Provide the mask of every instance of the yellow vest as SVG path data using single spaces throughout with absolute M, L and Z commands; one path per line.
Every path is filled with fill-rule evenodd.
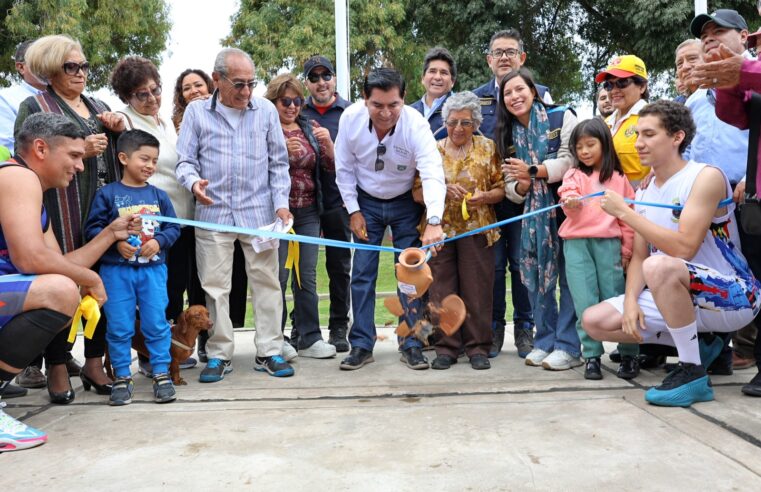
M 630 115 L 620 126 L 618 130 L 613 136 L 613 144 L 616 152 L 622 165 L 623 170 L 630 182 L 638 182 L 650 173 L 650 167 L 642 166 L 637 152 L 635 147 L 635 143 L 637 138 L 636 127 L 639 115 Z M 612 127 L 612 121 L 608 121 L 610 127 Z

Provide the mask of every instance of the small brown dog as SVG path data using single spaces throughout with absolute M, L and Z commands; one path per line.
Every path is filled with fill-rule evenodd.
M 199 332 L 211 329 L 212 325 L 207 308 L 201 305 L 193 305 L 182 312 L 171 329 L 172 336 L 170 349 L 171 359 L 169 370 L 172 381 L 176 385 L 183 385 L 187 384 L 185 380 L 181 378 L 179 364 L 193 354 Z M 136 320 L 135 333 L 132 340 L 132 348 L 141 354 L 149 358 L 149 353 L 146 347 L 144 337 L 140 329 L 140 321 Z M 106 352 L 105 366 L 109 376 L 113 379 L 113 372 L 107 350 Z

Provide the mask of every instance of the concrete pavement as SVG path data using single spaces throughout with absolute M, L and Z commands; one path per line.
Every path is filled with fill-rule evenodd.
M 43 487 L 54 490 L 207 490 L 214 487 L 235 490 L 455 490 L 754 490 L 761 490 L 761 400 L 742 396 L 739 387 L 753 376 L 752 370 L 713 378 L 717 400 L 685 409 L 652 407 L 643 401 L 644 389 L 663 380 L 664 372 L 645 372 L 632 383 L 615 378 L 615 365 L 606 360 L 603 381 L 584 381 L 582 368 L 557 373 L 523 365 L 509 339 L 489 371 L 473 371 L 464 357 L 448 371 L 412 371 L 400 362 L 391 328 L 383 328 L 375 352 L 375 362 L 355 372 L 338 371 L 341 354 L 334 360 L 295 359 L 296 376 L 282 380 L 253 371 L 253 331 L 237 332 L 234 371 L 218 384 L 198 384 L 199 367 L 182 372 L 189 385 L 178 388 L 178 401 L 162 406 L 152 402 L 151 381 L 137 374 L 134 404 L 119 408 L 108 407 L 107 398 L 83 391 L 79 380 L 75 378 L 76 400 L 68 406 L 49 405 L 44 390 L 32 390 L 26 398 L 6 400 L 8 413 L 49 432 L 49 443 L 32 450 L 0 454 L 0 487 L 5 492 Z

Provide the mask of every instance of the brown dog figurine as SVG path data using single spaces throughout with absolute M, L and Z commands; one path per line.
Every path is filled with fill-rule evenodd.
M 171 360 L 169 370 L 172 381 L 176 385 L 183 385 L 187 384 L 180 376 L 179 364 L 193 354 L 199 332 L 211 329 L 212 325 L 207 308 L 201 305 L 193 305 L 182 312 L 171 329 L 171 344 L 170 348 Z M 144 337 L 140 329 L 140 320 L 136 321 L 135 333 L 132 340 L 132 348 L 141 354 L 149 358 L 149 353 L 146 347 Z M 107 351 L 105 364 L 107 371 L 112 378 L 113 373 L 110 362 L 110 358 Z

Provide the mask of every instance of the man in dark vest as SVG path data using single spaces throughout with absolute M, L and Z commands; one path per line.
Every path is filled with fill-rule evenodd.
M 423 115 L 428 121 L 435 138 L 439 140 L 446 137 L 447 133 L 442 120 L 442 109 L 445 102 L 452 93 L 452 88 L 456 81 L 456 64 L 454 58 L 446 48 L 436 47 L 428 51 L 424 57 L 423 72 L 421 81 L 426 91 L 422 98 L 410 105 Z

